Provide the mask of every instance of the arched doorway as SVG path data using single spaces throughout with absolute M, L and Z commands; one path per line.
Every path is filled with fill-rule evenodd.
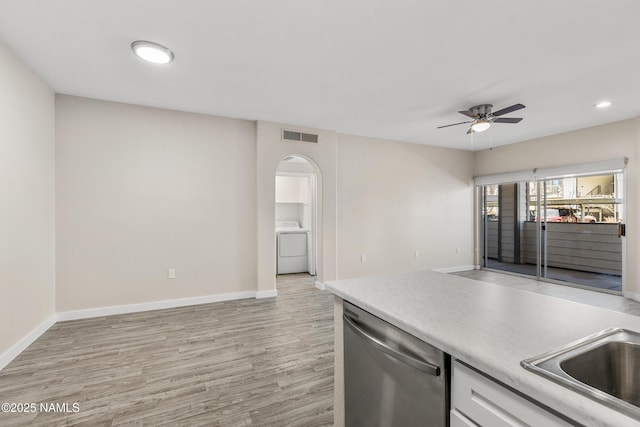
M 297 273 L 305 273 L 315 277 L 319 266 L 318 236 L 321 228 L 320 190 L 319 169 L 313 160 L 297 153 L 283 157 L 277 168 L 274 179 L 275 185 L 275 198 L 274 202 L 276 245 L 276 263 L 275 270 L 276 276 Z

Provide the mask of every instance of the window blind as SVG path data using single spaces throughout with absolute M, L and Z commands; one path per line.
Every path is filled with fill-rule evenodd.
M 475 184 L 476 186 L 504 184 L 535 180 L 535 175 L 534 170 L 524 170 L 526 171 L 511 172 L 507 173 L 495 174 L 482 176 L 478 176 L 474 178 Z
M 596 162 L 577 164 L 555 167 L 542 168 L 497 174 L 478 176 L 474 178 L 475 186 L 506 184 L 510 183 L 531 181 L 565 177 L 591 175 L 603 175 L 623 172 L 628 160 L 628 159 L 625 157 Z
M 566 177 L 590 175 L 605 175 L 619 173 L 623 171 L 627 163 L 627 158 L 610 159 L 610 160 L 557 167 L 535 169 L 536 179 L 540 180 Z

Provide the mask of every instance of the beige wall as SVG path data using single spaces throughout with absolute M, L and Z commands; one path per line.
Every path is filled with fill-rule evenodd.
M 336 272 L 336 135 L 334 131 L 307 129 L 300 127 L 260 121 L 257 124 L 258 237 L 258 291 L 266 293 L 275 292 L 276 255 L 275 248 L 275 178 L 278 167 L 282 159 L 289 155 L 299 155 L 310 161 L 314 167 L 318 177 L 317 204 L 318 215 L 317 224 L 317 280 L 321 282 L 336 279 Z M 282 128 L 318 134 L 319 138 L 318 143 L 293 142 L 280 140 Z
M 339 134 L 338 142 L 338 278 L 344 278 L 407 271 L 428 268 L 444 268 L 471 265 L 473 260 L 473 188 L 472 184 L 473 154 L 469 152 Z M 366 255 L 366 262 L 361 262 L 361 255 Z
M 0 323 L 0 356 L 46 321 L 51 321 L 55 311 L 55 284 L 54 169 L 54 93 L 34 74 L 19 61 L 5 46 L 0 44 L 0 146 Z
M 157 109 L 58 95 L 56 99 L 57 261 L 57 312 L 249 291 L 256 290 L 256 163 L 255 126 L 253 122 Z M 176 279 L 167 279 L 168 268 L 176 268 Z
M 316 166 L 319 177 L 318 278 L 320 282 L 341 277 L 387 273 L 421 268 L 452 267 L 472 264 L 472 230 L 471 153 L 335 134 L 331 131 L 299 129 L 320 134 L 319 144 L 287 142 L 280 140 L 281 129 L 291 126 L 262 122 L 254 123 L 59 95 L 57 99 L 57 275 L 57 308 L 59 312 L 257 290 L 259 296 L 271 296 L 275 288 L 275 174 L 281 159 L 290 154 L 304 155 Z M 176 268 L 177 279 L 167 279 L 167 269 Z M 368 263 L 359 263 L 362 252 L 368 255 Z M 338 253 L 341 271 L 337 273 Z M 341 207 L 337 210 L 338 190 Z
M 639 197 L 640 185 L 639 162 L 640 130 L 640 118 L 619 122 L 538 139 L 477 152 L 475 156 L 475 175 L 483 175 L 547 167 L 593 162 L 625 157 L 629 159 L 626 175 L 627 220 L 626 257 L 623 261 L 626 265 L 623 288 L 626 295 L 640 300 L 640 270 L 637 260 L 640 255 L 640 202 Z

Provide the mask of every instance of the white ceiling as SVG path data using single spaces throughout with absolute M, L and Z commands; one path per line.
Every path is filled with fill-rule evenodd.
M 288 123 L 301 126 L 331 129 L 344 133 L 465 149 L 480 149 L 640 116 L 640 0 L 483 0 L 63 0 L 0 0 L 0 39 L 58 93 L 230 117 Z M 491 102 L 495 110 L 520 102 L 528 108 L 508 115 L 525 118 L 520 124 L 497 124 L 482 134 L 466 135 L 467 125 L 435 130 L 438 126 L 467 120 L 455 111 Z M 129 44 L 140 39 L 162 43 L 175 52 L 175 62 L 168 66 L 148 65 L 132 55 Z M 612 100 L 612 108 L 596 111 L 592 105 L 603 99 Z

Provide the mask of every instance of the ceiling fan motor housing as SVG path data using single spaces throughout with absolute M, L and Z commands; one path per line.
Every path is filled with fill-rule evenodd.
M 470 108 L 469 111 L 481 117 L 487 116 L 487 115 L 491 114 L 491 110 L 493 106 L 492 104 L 482 104 Z

